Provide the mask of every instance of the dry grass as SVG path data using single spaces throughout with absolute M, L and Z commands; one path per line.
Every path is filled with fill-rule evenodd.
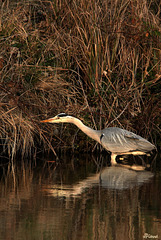
M 160 136 L 160 112 L 161 107 L 160 103 L 161 53 L 161 33 L 160 16 L 161 4 L 156 0 L 152 2 L 147 0 L 97 1 L 75 0 L 69 2 L 65 0 L 59 1 L 27 1 L 15 3 L 4 1 L 1 6 L 0 21 L 0 71 L 1 127 L 0 131 L 2 148 L 13 158 L 18 151 L 24 156 L 42 144 L 45 149 L 51 149 L 53 143 L 53 152 L 55 147 L 64 146 L 71 147 L 77 135 L 72 127 L 64 130 L 60 127 L 51 125 L 45 126 L 40 125 L 39 120 L 56 114 L 60 112 L 67 112 L 83 118 L 85 122 L 93 127 L 102 128 L 106 126 L 120 126 L 135 131 L 143 136 L 150 137 L 153 142 L 156 136 Z M 84 146 L 84 142 L 80 140 L 79 144 Z M 88 148 L 93 147 L 87 143 Z

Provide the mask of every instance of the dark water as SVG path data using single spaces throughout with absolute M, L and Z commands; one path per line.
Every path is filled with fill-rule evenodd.
M 100 168 L 101 162 L 100 158 L 90 160 L 83 156 L 67 160 L 65 158 L 64 164 L 58 164 L 50 162 L 43 163 L 39 164 L 17 167 L 15 167 L 15 175 L 10 171 L 3 173 L 1 177 L 0 188 L 0 240 L 10 239 L 17 240 L 21 239 L 26 240 L 35 240 L 40 239 L 46 240 L 50 239 L 59 240 L 98 240 L 110 240 L 157 239 L 161 239 L 161 172 L 160 155 L 153 164 L 153 171 L 136 171 L 121 166 L 113 167 L 107 166 Z

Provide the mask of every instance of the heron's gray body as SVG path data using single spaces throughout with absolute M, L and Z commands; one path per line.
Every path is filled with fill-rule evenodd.
M 103 147 L 114 154 L 119 155 L 130 153 L 138 151 L 146 154 L 146 153 L 152 151 L 156 147 L 147 140 L 138 135 L 137 135 L 132 132 L 116 127 L 111 127 L 103 130 L 102 129 L 102 134 L 100 138 L 100 141 Z

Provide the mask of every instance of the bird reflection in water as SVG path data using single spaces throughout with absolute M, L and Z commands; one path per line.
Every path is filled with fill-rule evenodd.
M 88 189 L 98 185 L 104 188 L 116 190 L 121 190 L 133 188 L 135 186 L 140 186 L 147 182 L 153 177 L 153 173 L 149 171 L 144 171 L 145 167 L 135 165 L 133 166 L 125 165 L 123 166 L 119 165 L 115 165 L 117 166 L 106 167 L 99 173 L 93 175 L 77 183 L 72 185 L 60 184 L 56 184 L 45 186 L 45 190 L 48 194 L 53 196 L 54 197 L 79 197 L 84 192 Z

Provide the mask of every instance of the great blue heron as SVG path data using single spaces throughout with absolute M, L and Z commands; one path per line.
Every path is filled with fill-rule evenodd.
M 107 151 L 111 152 L 111 164 L 113 165 L 117 163 L 116 160 L 116 156 L 119 155 L 130 155 L 128 154 L 137 155 L 145 155 L 156 148 L 154 145 L 147 140 L 138 135 L 137 135 L 132 132 L 116 127 L 112 127 L 106 128 L 102 130 L 95 130 L 83 124 L 81 120 L 72 116 L 68 115 L 64 113 L 60 113 L 54 117 L 42 121 L 40 122 L 57 123 L 73 123 L 87 135 L 101 144 Z

